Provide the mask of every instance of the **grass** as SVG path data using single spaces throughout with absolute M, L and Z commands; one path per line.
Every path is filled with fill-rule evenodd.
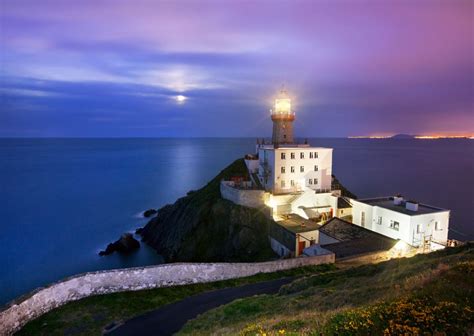
M 187 285 L 130 292 L 126 292 L 95 296 L 72 302 L 51 311 L 27 324 L 19 331 L 16 335 L 101 335 L 104 327 L 115 321 L 122 321 L 158 308 L 162 306 L 202 292 L 206 291 L 275 279 L 285 277 L 295 277 L 326 272 L 334 269 L 335 265 L 320 265 L 318 266 L 310 266 L 284 271 L 256 275 L 249 277 L 209 283 Z
M 262 295 L 238 300 L 207 312 L 188 322 L 179 334 L 184 335 L 221 335 L 225 334 L 242 335 L 389 335 L 397 334 L 418 335 L 424 334 L 460 335 L 474 331 L 474 245 L 469 243 L 466 247 L 448 249 L 425 255 L 418 255 L 411 258 L 394 259 L 384 262 L 307 276 L 294 281 L 283 287 L 277 295 Z
M 423 334 L 456 335 L 468 334 L 474 332 L 474 244 L 470 243 L 463 247 L 451 248 L 428 254 L 348 268 L 337 269 L 337 265 L 322 265 L 266 274 L 259 274 L 251 277 L 204 284 L 189 285 L 133 292 L 128 292 L 92 297 L 73 302 L 54 310 L 27 324 L 18 334 L 23 335 L 100 335 L 103 328 L 113 321 L 121 321 L 195 294 L 205 291 L 291 276 L 298 278 L 282 288 L 277 295 L 262 295 L 236 300 L 231 303 L 209 311 L 188 322 L 178 334 L 185 335 L 343 335 Z

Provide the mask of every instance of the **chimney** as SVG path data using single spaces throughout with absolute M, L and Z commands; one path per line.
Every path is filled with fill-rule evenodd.
M 403 196 L 399 194 L 393 197 L 393 201 L 394 205 L 401 205 L 403 201 Z
M 408 201 L 407 201 L 405 205 L 407 210 L 416 211 L 418 211 L 418 203 L 415 201 L 410 201 L 412 200 Z

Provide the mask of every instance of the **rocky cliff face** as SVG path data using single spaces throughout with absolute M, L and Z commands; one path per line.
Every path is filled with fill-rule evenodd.
M 222 171 L 204 187 L 196 191 L 189 192 L 187 196 L 179 199 L 173 204 L 164 206 L 158 212 L 140 232 L 145 242 L 157 250 L 168 262 L 183 261 L 253 261 L 269 259 L 275 256 L 272 251 L 267 237 L 270 221 L 260 210 L 240 206 L 221 198 L 219 189 L 221 180 L 233 176 L 249 176 L 243 159 L 238 159 Z

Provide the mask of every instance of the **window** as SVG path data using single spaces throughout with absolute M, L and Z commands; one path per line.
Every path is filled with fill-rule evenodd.
M 442 230 L 441 226 L 440 226 L 438 221 L 435 221 L 435 230 L 437 231 L 441 231 Z
M 295 167 L 293 166 L 291 166 L 291 173 L 294 173 L 295 171 Z
M 300 166 L 300 172 L 304 172 L 304 166 Z
M 309 179 L 309 184 L 312 185 L 313 184 L 313 180 L 311 179 Z
M 377 224 L 381 225 L 382 223 L 382 218 L 383 217 L 379 216 L 377 222 Z
M 395 230 L 398 231 L 399 231 L 399 222 L 391 220 L 390 223 L 390 228 Z
M 285 135 L 284 133 L 283 138 L 286 139 L 286 134 Z
M 285 180 L 281 180 L 281 188 L 285 188 Z
M 417 234 L 421 233 L 421 225 L 419 224 L 418 223 L 416 232 Z
M 286 159 L 286 154 L 285 153 L 281 153 L 281 158 L 282 160 Z
M 291 153 L 291 159 L 295 159 L 295 153 Z
M 285 173 L 285 169 L 286 170 L 284 166 L 282 166 L 281 169 L 281 173 Z
M 361 226 L 364 227 L 365 227 L 365 213 L 363 210 L 361 213 Z
M 314 158 L 313 157 L 313 152 L 310 152 L 310 159 Z
M 292 181 L 291 179 L 290 183 L 293 188 L 295 184 L 293 179 Z
M 314 167 L 314 171 L 318 171 L 318 165 L 315 165 Z
M 300 159 L 304 159 L 304 152 L 300 152 Z
M 316 185 L 318 184 L 318 180 L 319 179 L 315 178 L 312 180 L 314 181 L 313 184 Z
M 314 152 L 314 158 L 318 158 L 318 153 L 316 152 Z

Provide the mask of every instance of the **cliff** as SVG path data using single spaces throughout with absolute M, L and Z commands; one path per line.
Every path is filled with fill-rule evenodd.
M 220 181 L 224 178 L 228 179 L 233 176 L 249 176 L 243 159 L 238 159 L 222 171 L 204 187 L 196 191 L 192 191 L 186 196 L 177 200 L 174 204 L 165 206 L 159 210 L 156 217 L 152 218 L 146 226 L 140 232 L 144 242 L 156 249 L 168 262 L 185 261 L 249 261 L 268 260 L 275 256 L 271 248 L 267 237 L 270 221 L 260 210 L 239 206 L 220 197 Z

